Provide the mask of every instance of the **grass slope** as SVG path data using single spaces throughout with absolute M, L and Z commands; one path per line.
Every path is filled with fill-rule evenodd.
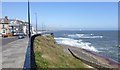
M 38 69 L 39 68 L 84 68 L 86 67 L 80 60 L 76 59 L 71 55 L 67 53 L 65 53 L 63 48 L 59 45 L 55 44 L 55 41 L 53 37 L 51 36 L 39 36 L 35 38 L 34 45 L 35 57 L 35 61 Z

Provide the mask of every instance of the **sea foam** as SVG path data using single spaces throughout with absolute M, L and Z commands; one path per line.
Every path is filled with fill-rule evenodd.
M 103 38 L 103 36 L 97 36 L 93 34 L 69 34 L 68 37 L 77 38 Z
M 77 40 L 68 38 L 64 38 L 60 37 L 58 38 L 54 38 L 58 44 L 62 44 L 72 46 L 78 47 L 84 49 L 91 50 L 89 51 L 100 52 L 93 46 L 91 46 L 91 43 L 87 42 L 82 42 L 82 40 Z

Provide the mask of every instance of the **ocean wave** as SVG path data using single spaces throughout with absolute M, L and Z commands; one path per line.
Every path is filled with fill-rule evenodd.
M 100 52 L 93 46 L 91 46 L 91 43 L 87 42 L 82 42 L 82 40 L 77 40 L 68 38 L 64 38 L 60 37 L 58 38 L 54 38 L 58 44 L 62 44 L 66 45 L 73 46 L 85 49 L 96 52 Z
M 77 38 L 103 38 L 103 36 L 97 36 L 93 34 L 72 34 L 68 35 L 68 37 Z

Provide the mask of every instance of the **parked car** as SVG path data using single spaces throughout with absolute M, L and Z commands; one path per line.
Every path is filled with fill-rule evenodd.
M 0 33 L 0 37 L 2 37 L 2 33 Z
M 25 36 L 24 33 L 19 33 L 18 38 L 18 39 L 22 39 L 26 37 Z

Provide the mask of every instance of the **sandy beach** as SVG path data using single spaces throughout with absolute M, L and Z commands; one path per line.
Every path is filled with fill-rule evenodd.
M 95 52 L 90 51 L 76 47 L 72 46 L 63 45 L 59 44 L 60 45 L 64 48 L 65 52 L 70 53 L 68 50 L 69 49 L 76 54 L 78 54 L 76 55 L 90 61 L 104 65 L 102 64 L 104 64 L 108 66 L 110 68 L 119 68 L 120 66 L 120 64 L 107 57 L 106 57 Z

